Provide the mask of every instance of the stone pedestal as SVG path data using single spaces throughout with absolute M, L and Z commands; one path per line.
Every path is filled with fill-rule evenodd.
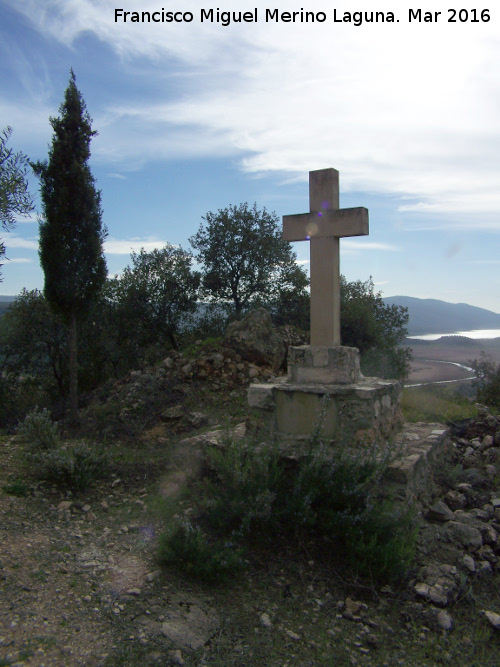
M 338 346 L 333 347 L 323 346 L 305 346 L 290 347 L 288 351 L 288 382 L 294 384 L 346 384 L 358 382 L 363 379 L 360 369 L 359 351 L 354 347 Z
M 248 396 L 249 405 L 256 416 L 263 420 L 272 435 L 276 437 L 281 447 L 300 455 L 316 430 L 323 440 L 333 444 L 356 445 L 390 437 L 401 423 L 400 405 L 402 392 L 401 384 L 394 380 L 383 380 L 376 378 L 364 378 L 360 371 L 358 349 L 345 347 L 303 346 L 289 349 L 288 377 L 265 384 L 253 384 L 249 387 Z

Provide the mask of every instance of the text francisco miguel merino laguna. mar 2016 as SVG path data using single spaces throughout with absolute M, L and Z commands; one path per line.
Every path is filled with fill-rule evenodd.
M 223 11 L 218 8 L 203 9 L 196 15 L 189 11 L 167 11 L 163 8 L 155 11 L 132 11 L 116 8 L 114 12 L 115 23 L 191 23 L 197 19 L 200 23 L 206 22 L 217 23 L 225 27 L 235 23 L 257 23 L 260 19 L 267 23 L 323 23 L 327 22 L 351 24 L 358 27 L 366 23 L 400 23 L 399 13 L 380 11 L 342 11 L 332 8 L 328 13 L 321 11 L 307 11 L 302 8 L 298 11 L 281 11 L 275 8 L 260 9 L 256 8 L 246 11 Z M 428 11 L 420 9 L 409 8 L 405 14 L 406 22 L 421 24 L 444 22 L 457 24 L 469 23 L 488 23 L 491 19 L 490 9 L 448 9 L 444 11 Z

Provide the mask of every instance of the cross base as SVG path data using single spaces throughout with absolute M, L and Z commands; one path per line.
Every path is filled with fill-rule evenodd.
M 295 384 L 351 384 L 365 379 L 360 370 L 360 356 L 357 348 L 344 346 L 313 346 L 290 347 L 288 351 L 288 382 Z
M 358 382 L 346 384 L 294 383 L 279 380 L 264 384 L 251 384 L 248 391 L 248 402 L 253 414 L 279 443 L 279 447 L 291 455 L 302 455 L 308 451 L 313 433 L 318 429 L 320 438 L 326 443 L 351 446 L 368 445 L 380 439 L 386 439 L 396 432 L 402 421 L 400 409 L 402 390 L 400 383 L 394 380 L 382 380 L 375 378 L 366 378 Z

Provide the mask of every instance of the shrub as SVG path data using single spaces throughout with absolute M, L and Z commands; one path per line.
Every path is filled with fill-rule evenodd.
M 200 527 L 192 525 L 188 518 L 183 517 L 176 520 L 172 529 L 161 536 L 159 543 L 159 560 L 161 564 L 173 566 L 188 575 L 212 583 L 221 581 L 244 566 L 243 550 L 228 541 L 214 540 L 209 540 Z
M 280 519 L 276 514 L 276 506 L 279 502 L 283 483 L 283 466 L 276 451 L 264 444 L 260 445 L 240 439 L 231 440 L 227 439 L 222 449 L 214 448 L 208 451 L 207 457 L 211 473 L 210 478 L 206 480 L 203 504 L 208 524 L 218 532 L 233 533 L 243 536 L 250 532 L 256 523 L 261 528 L 266 524 Z
M 32 453 L 28 460 L 33 464 L 34 474 L 41 480 L 65 488 L 81 491 L 87 488 L 97 479 L 105 474 L 108 458 L 105 453 L 91 446 L 85 440 L 62 445 Z
M 474 382 L 476 388 L 478 401 L 485 404 L 490 407 L 495 409 L 500 410 L 500 364 L 495 364 L 486 354 L 482 353 L 480 359 L 470 362 L 473 369 L 476 375 L 476 379 Z
M 391 448 L 372 446 L 358 451 L 327 448 L 320 442 L 312 442 L 309 454 L 293 467 L 280 458 L 277 451 L 268 445 L 236 440 L 227 442 L 224 448 L 211 450 L 208 455 L 209 472 L 196 508 L 197 527 L 185 521 L 163 536 L 160 549 L 162 562 L 180 566 L 188 573 L 208 578 L 225 564 L 233 570 L 243 545 L 256 542 L 256 537 L 274 539 L 279 531 L 289 542 L 291 537 L 327 538 L 331 553 L 348 561 L 352 567 L 377 579 L 385 580 L 399 577 L 408 568 L 412 558 L 416 538 L 408 507 L 395 506 L 378 498 L 378 487 L 391 456 Z M 204 533 L 198 525 L 204 525 L 208 532 Z M 325 544 L 325 539 L 319 539 L 317 544 Z
M 39 410 L 37 407 L 27 415 L 22 423 L 19 427 L 18 432 L 22 439 L 28 443 L 29 450 L 33 453 L 47 451 L 56 447 L 59 441 L 59 435 L 57 426 L 51 419 L 47 409 Z

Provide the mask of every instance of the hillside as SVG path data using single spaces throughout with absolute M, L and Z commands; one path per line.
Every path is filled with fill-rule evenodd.
M 477 329 L 500 329 L 500 314 L 463 303 L 456 304 L 434 299 L 422 299 L 404 296 L 393 296 L 383 298 L 385 304 L 407 307 L 409 314 L 409 324 L 408 331 L 409 335 L 416 335 L 430 333 L 453 333 L 459 331 L 467 331 Z

